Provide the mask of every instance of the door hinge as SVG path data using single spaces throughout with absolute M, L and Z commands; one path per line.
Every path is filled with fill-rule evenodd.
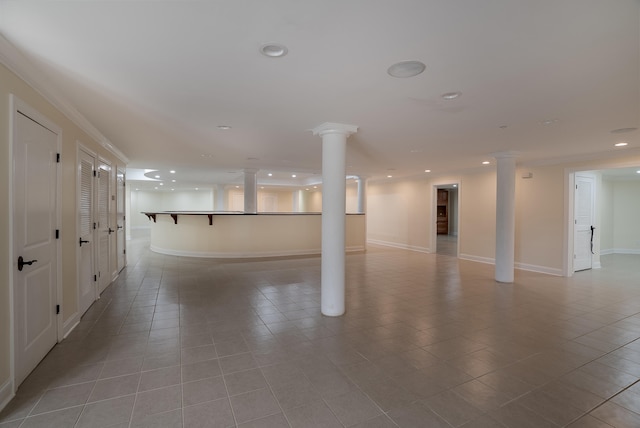
M 55 239 L 59 239 L 60 235 L 60 233 L 59 229 L 56 229 L 55 234 Z
M 575 187 L 577 191 L 578 188 L 578 185 L 576 183 Z
M 126 254 L 126 249 L 124 249 L 123 252 L 123 254 Z
M 96 177 L 97 175 L 97 173 L 94 169 L 93 171 L 93 176 Z
M 56 153 L 56 163 L 60 163 L 61 156 L 60 153 Z
M 97 282 L 97 275 L 94 275 L 94 282 Z
M 94 221 L 93 226 L 94 231 L 97 227 L 96 223 Z
M 56 314 L 60 314 L 60 305 L 58 305 L 60 304 L 56 305 Z
M 575 219 L 574 222 L 574 224 L 577 224 L 577 219 Z

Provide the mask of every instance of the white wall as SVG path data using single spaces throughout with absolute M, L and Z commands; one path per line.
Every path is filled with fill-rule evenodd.
M 614 182 L 603 178 L 600 189 L 600 192 L 597 194 L 596 199 L 600 212 L 600 226 L 599 230 L 600 242 L 600 254 L 607 254 L 612 253 L 615 247 L 614 242 L 614 218 L 613 214 L 614 210 Z

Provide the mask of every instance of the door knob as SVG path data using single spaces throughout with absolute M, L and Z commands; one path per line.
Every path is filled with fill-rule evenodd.
M 82 240 L 82 238 L 79 238 L 79 246 L 81 247 L 83 243 L 88 243 L 91 241 L 86 240 Z
M 119 225 L 118 224 L 117 229 L 121 229 L 124 227 Z
M 37 260 L 25 261 L 24 260 L 22 256 L 19 256 L 18 261 L 18 270 L 21 271 L 23 270 L 24 265 L 31 265 L 36 262 L 37 262 Z

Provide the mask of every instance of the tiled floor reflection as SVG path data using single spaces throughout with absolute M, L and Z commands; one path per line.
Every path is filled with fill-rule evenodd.
M 164 256 L 148 252 L 145 239 L 131 241 L 129 266 L 93 306 L 69 338 L 55 348 L 25 382 L 16 397 L 0 415 L 0 427 L 394 427 L 640 427 L 640 255 L 604 256 L 602 269 L 578 273 L 570 279 L 518 271 L 514 285 L 497 284 L 492 278 L 494 267 L 446 257 L 371 246 L 367 253 L 347 256 L 347 314 L 337 319 L 319 315 L 319 257 L 278 260 L 218 261 Z

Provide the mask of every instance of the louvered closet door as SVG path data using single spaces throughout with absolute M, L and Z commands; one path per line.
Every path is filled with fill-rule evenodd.
M 95 160 L 94 156 L 80 149 L 78 180 L 79 197 L 78 206 L 78 218 L 79 238 L 78 242 L 80 255 L 79 270 L 79 306 L 80 314 L 84 314 L 91 305 L 97 298 L 96 282 L 94 278 L 94 231 L 93 227 L 94 211 L 94 176 L 93 176 Z
M 110 191 L 109 187 L 110 179 L 110 166 L 100 161 L 98 172 L 98 199 L 97 203 L 98 213 L 97 229 L 98 241 L 97 261 L 98 271 L 98 290 L 100 294 L 108 286 L 111 280 L 110 269 L 110 235 L 112 231 L 109 222 L 109 199 Z
M 117 272 L 119 272 L 126 266 L 125 233 L 125 173 L 124 169 L 118 168 L 117 172 L 116 209 L 116 244 Z

